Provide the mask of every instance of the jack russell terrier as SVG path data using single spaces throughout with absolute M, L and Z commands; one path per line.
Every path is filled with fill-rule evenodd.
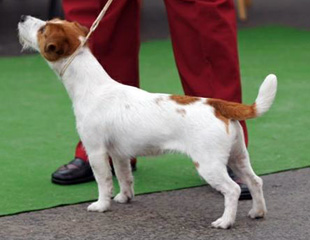
M 223 216 L 212 223 L 213 227 L 226 229 L 232 226 L 235 221 L 240 188 L 228 175 L 226 168 L 227 164 L 241 180 L 249 187 L 253 200 L 253 205 L 248 215 L 252 218 L 261 218 L 265 216 L 267 211 L 263 194 L 262 179 L 255 174 L 251 166 L 248 152 L 245 145 L 243 131 L 238 120 L 244 120 L 259 117 L 269 110 L 275 98 L 277 86 L 277 77 L 272 74 L 268 75 L 260 87 L 259 92 L 254 104 L 248 105 L 215 99 L 152 93 L 133 87 L 124 85 L 117 82 L 110 77 L 92 54 L 88 46 L 77 49 L 89 30 L 75 22 L 70 22 L 57 19 L 45 21 L 29 16 L 22 16 L 18 26 L 20 41 L 24 48 L 30 48 L 40 52 L 52 69 L 59 75 L 70 56 L 78 49 L 78 53 L 61 78 L 64 85 L 72 101 L 78 134 L 86 149 L 93 172 L 98 185 L 99 196 L 97 201 L 88 206 L 88 211 L 104 212 L 110 208 L 113 191 L 112 177 L 109 162 L 109 155 L 113 160 L 116 174 L 120 187 L 120 192 L 114 197 L 114 201 L 121 203 L 128 203 L 134 197 L 133 178 L 130 167 L 130 159 L 137 156 L 156 155 L 168 152 L 180 152 L 191 157 L 199 175 L 203 178 L 214 188 L 224 194 L 225 208 Z

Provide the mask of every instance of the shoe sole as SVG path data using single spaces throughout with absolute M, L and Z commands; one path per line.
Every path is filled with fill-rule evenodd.
M 60 179 L 52 178 L 52 183 L 60 185 L 72 185 L 82 183 L 91 182 L 89 181 L 93 181 L 96 179 L 92 176 L 90 176 L 90 177 L 78 179 L 72 180 L 64 180 Z

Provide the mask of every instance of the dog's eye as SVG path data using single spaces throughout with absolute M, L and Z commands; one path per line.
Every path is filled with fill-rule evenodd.
M 44 26 L 40 28 L 39 31 L 41 33 L 43 33 L 45 30 L 45 26 Z

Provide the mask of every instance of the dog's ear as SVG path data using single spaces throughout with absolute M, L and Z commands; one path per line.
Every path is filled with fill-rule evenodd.
M 49 61 L 56 61 L 61 58 L 70 56 L 81 44 L 80 36 L 86 36 L 87 29 L 81 26 L 74 23 L 70 23 L 65 21 L 59 23 L 51 22 L 47 23 L 46 27 L 44 32 L 38 31 L 38 40 L 41 54 Z
M 68 40 L 64 37 L 60 37 L 58 38 L 54 38 L 47 41 L 46 42 L 44 48 L 44 53 L 43 53 L 46 59 L 50 61 L 56 61 L 60 58 L 65 55 L 69 48 L 69 44 Z
M 74 22 L 74 23 L 79 30 L 84 34 L 84 37 L 87 36 L 87 35 L 89 31 L 90 30 L 86 27 L 81 25 L 77 22 Z

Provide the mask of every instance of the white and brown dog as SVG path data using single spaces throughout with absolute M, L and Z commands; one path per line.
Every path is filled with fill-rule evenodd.
M 125 203 L 134 197 L 133 182 L 129 159 L 137 156 L 154 155 L 174 151 L 183 153 L 191 157 L 200 175 L 213 187 L 222 193 L 225 198 L 225 209 L 222 217 L 211 223 L 213 227 L 226 229 L 233 225 L 236 217 L 238 199 L 240 194 L 240 187 L 229 176 L 226 169 L 226 164 L 248 185 L 253 199 L 253 206 L 249 213 L 250 218 L 258 218 L 266 216 L 266 209 L 262 186 L 262 179 L 253 172 L 239 121 L 257 117 L 268 111 L 275 97 L 277 86 L 277 79 L 275 75 L 268 75 L 259 90 L 258 97 L 253 105 L 246 105 L 215 99 L 150 93 L 134 87 L 123 85 L 111 79 L 92 54 L 86 45 L 79 52 L 62 77 L 62 81 L 72 101 L 78 133 L 86 149 L 98 185 L 99 197 L 97 201 L 88 206 L 88 211 L 106 212 L 110 207 L 113 187 L 108 155 L 112 157 L 115 170 L 120 186 L 120 191 L 113 200 L 120 203 Z M 18 25 L 20 39 L 24 48 L 30 48 L 38 50 L 58 76 L 69 56 L 76 50 L 87 33 L 87 29 L 75 23 L 59 20 L 44 21 L 28 16 L 22 16 L 21 20 Z

